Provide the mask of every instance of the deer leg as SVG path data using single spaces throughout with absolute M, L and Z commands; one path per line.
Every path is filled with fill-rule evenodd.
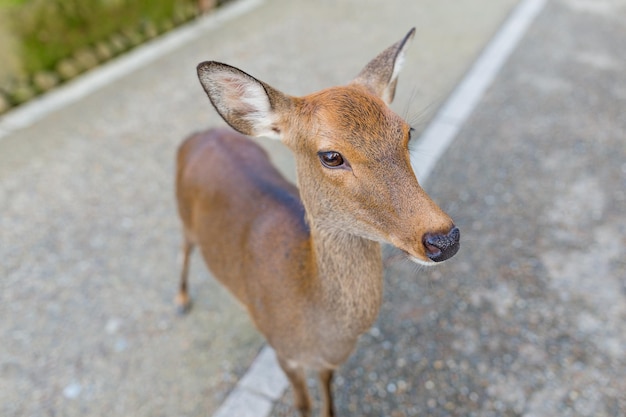
M 181 250 L 181 263 L 182 265 L 180 278 L 179 291 L 176 297 L 175 301 L 178 310 L 180 314 L 185 314 L 191 309 L 191 299 L 188 293 L 188 277 L 190 256 L 195 245 L 185 235 Z
M 323 400 L 321 416 L 326 417 L 335 417 L 334 409 L 332 393 L 331 388 L 331 384 L 334 373 L 333 369 L 328 369 L 319 372 L 319 376 L 321 395 Z
M 304 369 L 298 366 L 291 366 L 279 357 L 278 359 L 281 367 L 287 376 L 292 386 L 294 393 L 294 405 L 299 410 L 301 417 L 310 417 L 311 413 L 311 402 L 306 383 L 306 377 Z

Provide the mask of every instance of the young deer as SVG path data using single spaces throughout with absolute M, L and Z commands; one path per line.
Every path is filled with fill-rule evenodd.
M 256 326 L 276 352 L 279 363 L 293 386 L 295 405 L 303 416 L 310 416 L 311 404 L 305 381 L 305 369 L 318 371 L 324 400 L 322 415 L 334 415 L 330 386 L 333 372 L 352 352 L 358 337 L 371 326 L 380 308 L 382 291 L 382 267 L 380 242 L 392 243 L 417 263 L 428 265 L 451 258 L 459 249 L 459 231 L 448 216 L 430 199 L 419 185 L 410 164 L 408 145 L 412 128 L 386 105 L 392 101 L 407 42 L 415 35 L 413 28 L 406 37 L 381 53 L 348 85 L 326 89 L 303 97 L 288 96 L 236 68 L 215 61 L 198 64 L 198 76 L 215 109 L 237 133 L 229 129 L 215 129 L 193 135 L 182 144 L 178 152 L 177 191 L 178 208 L 184 227 L 183 264 L 178 304 L 184 311 L 190 307 L 187 285 L 189 255 L 196 244 L 213 274 L 247 309 Z M 299 189 L 282 177 L 259 146 L 243 135 L 278 138 L 294 152 Z

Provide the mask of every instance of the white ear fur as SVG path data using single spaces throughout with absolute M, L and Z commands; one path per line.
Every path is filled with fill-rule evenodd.
M 395 87 L 399 75 L 403 67 L 405 62 L 406 48 L 409 43 L 408 41 L 412 39 L 414 31 L 412 32 L 410 37 L 402 46 L 399 50 L 397 54 L 396 58 L 394 62 L 392 75 L 389 82 L 389 85 L 394 85 Z M 393 97 L 390 98 L 393 99 Z
M 215 108 L 225 121 L 241 133 L 252 136 L 264 136 L 280 140 L 280 132 L 276 125 L 277 117 L 268 94 L 266 85 L 242 71 L 228 65 L 215 62 L 203 62 L 198 67 L 198 76 L 201 83 Z

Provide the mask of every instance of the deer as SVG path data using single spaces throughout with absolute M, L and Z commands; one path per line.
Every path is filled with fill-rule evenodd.
M 405 37 L 379 54 L 347 85 L 331 87 L 302 97 L 290 96 L 232 66 L 212 60 L 197 65 L 198 78 L 213 107 L 230 127 L 216 128 L 190 135 L 177 150 L 176 197 L 183 230 L 182 269 L 176 302 L 180 310 L 186 313 L 191 305 L 187 282 L 191 252 L 197 245 L 210 272 L 240 302 L 276 354 L 277 360 L 292 386 L 294 406 L 302 417 L 311 416 L 312 403 L 305 381 L 307 372 L 317 372 L 322 399 L 321 416 L 335 416 L 331 385 L 334 373 L 352 352 L 359 337 L 373 325 L 382 302 L 383 274 L 381 243 L 393 244 L 417 264 L 433 265 L 451 258 L 459 249 L 460 232 L 451 219 L 421 188 L 410 164 L 409 145 L 415 130 L 390 108 L 407 47 L 416 32 L 414 27 Z M 262 148 L 249 137 L 263 137 L 280 140 L 293 152 L 298 187 L 282 176 Z

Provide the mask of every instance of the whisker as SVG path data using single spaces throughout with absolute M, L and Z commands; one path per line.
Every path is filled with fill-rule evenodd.
M 409 121 L 409 113 L 411 109 L 413 103 L 417 96 L 417 86 L 412 86 L 410 94 L 408 100 L 405 105 L 402 114 L 403 119 L 407 121 L 411 125 L 412 125 Z
M 414 112 L 407 116 L 407 120 L 411 126 L 413 126 L 417 131 L 421 133 L 434 116 L 436 110 L 435 105 L 432 103 L 420 109 L 415 110 Z

